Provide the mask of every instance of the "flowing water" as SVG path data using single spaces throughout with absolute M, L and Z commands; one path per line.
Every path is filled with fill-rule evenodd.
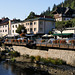
M 36 71 L 35 73 L 33 70 L 29 69 L 23 69 L 16 67 L 16 66 L 5 63 L 1 62 L 0 65 L 0 75 L 45 75 L 47 74 L 42 74 Z M 30 70 L 31 70 L 31 71 L 30 72 Z

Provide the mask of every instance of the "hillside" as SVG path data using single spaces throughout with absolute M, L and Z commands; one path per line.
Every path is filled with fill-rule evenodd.
M 65 0 L 63 3 L 64 7 L 72 7 L 70 8 L 75 9 L 75 0 Z M 56 6 L 61 6 L 63 4 L 61 3 L 58 5 Z

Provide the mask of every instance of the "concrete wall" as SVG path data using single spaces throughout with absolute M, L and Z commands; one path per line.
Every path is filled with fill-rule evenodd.
M 24 54 L 29 54 L 31 57 L 31 55 L 36 56 L 40 55 L 41 57 L 48 58 L 48 57 L 55 58 L 59 58 L 66 61 L 68 65 L 69 64 L 75 66 L 75 51 L 68 50 L 64 50 L 52 49 L 47 50 L 49 51 L 35 49 L 31 49 L 21 46 L 13 46 L 13 49 L 16 51 L 20 52 L 22 56 Z

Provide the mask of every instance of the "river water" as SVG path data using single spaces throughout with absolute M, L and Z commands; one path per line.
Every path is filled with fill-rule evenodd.
M 43 74 L 37 73 L 32 70 L 30 71 L 25 69 L 25 70 L 18 68 L 16 68 L 16 66 L 8 64 L 9 63 L 5 63 L 1 62 L 0 65 L 0 75 L 45 75 L 47 74 Z

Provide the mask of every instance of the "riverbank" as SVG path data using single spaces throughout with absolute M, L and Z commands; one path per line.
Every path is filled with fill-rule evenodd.
M 74 75 L 75 73 L 75 67 L 70 66 L 66 65 L 57 65 L 51 64 L 48 65 L 46 64 L 47 65 L 43 64 L 39 63 L 41 64 L 32 63 L 31 64 L 30 59 L 27 59 L 23 57 L 20 57 L 16 58 L 17 63 L 15 63 L 16 66 L 23 69 L 27 68 L 31 68 L 30 67 L 35 69 L 33 70 L 39 70 L 37 69 L 47 72 L 52 75 Z

